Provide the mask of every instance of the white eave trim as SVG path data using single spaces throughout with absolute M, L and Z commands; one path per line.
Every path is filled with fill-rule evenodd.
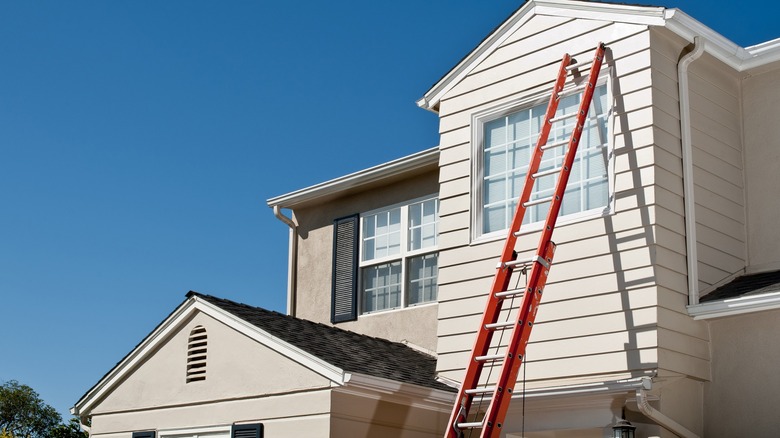
M 345 375 L 344 371 L 294 346 L 243 320 L 197 296 L 192 296 L 181 305 L 131 352 L 104 377 L 83 397 L 79 400 L 71 410 L 74 415 L 83 415 L 89 412 L 94 405 L 123 381 L 128 374 L 134 371 L 137 366 L 156 351 L 157 347 L 184 324 L 194 313 L 199 311 L 221 322 L 282 355 L 306 367 L 330 380 L 336 385 L 344 385 Z
M 357 373 L 347 373 L 344 384 L 336 389 L 338 392 L 385 400 L 389 398 L 398 398 L 399 402 L 412 405 L 439 406 L 448 412 L 451 408 L 457 394 L 455 393 L 408 383 L 404 383 L 389 379 Z
M 437 164 L 439 157 L 439 151 L 438 146 L 417 153 L 331 180 L 276 197 L 268 199 L 267 203 L 269 207 L 279 206 L 283 208 L 287 208 L 322 197 L 331 195 L 406 172 Z
M 497 29 L 417 101 L 419 107 L 436 112 L 442 98 L 474 68 L 499 46 L 519 27 L 535 15 L 548 15 L 577 18 L 583 18 L 664 27 L 675 33 L 688 41 L 693 42 L 695 36 L 701 36 L 708 41 L 706 52 L 740 72 L 748 70 L 776 61 L 780 60 L 780 38 L 746 48 L 742 48 L 720 34 L 678 9 L 666 9 L 662 7 L 640 6 L 566 0 L 529 0 Z
M 735 298 L 701 303 L 687 307 L 688 313 L 696 320 L 710 319 L 776 309 L 780 308 L 780 292 L 773 292 L 759 295 L 746 296 Z

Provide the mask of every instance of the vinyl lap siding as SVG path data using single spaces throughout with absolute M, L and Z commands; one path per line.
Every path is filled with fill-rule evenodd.
M 742 137 L 739 80 L 735 73 L 725 65 L 705 54 L 691 65 L 689 72 L 689 83 L 691 110 L 691 133 L 693 148 L 693 172 L 698 261 L 699 290 L 705 292 L 744 268 L 746 251 L 744 186 L 742 156 Z M 677 164 L 680 156 L 679 106 L 677 95 L 676 64 L 682 50 L 687 43 L 676 37 L 669 37 L 658 32 L 653 32 L 653 71 L 658 80 L 654 80 L 654 101 L 660 118 L 669 119 L 669 125 L 657 125 L 659 147 L 678 158 Z M 664 206 L 682 222 L 684 217 L 682 189 L 671 192 L 678 197 Z M 668 167 L 674 180 L 682 184 L 681 163 Z M 684 242 L 685 231 L 675 231 L 668 226 L 670 232 L 679 233 L 679 239 Z M 670 267 L 685 275 L 685 265 Z
M 614 379 L 651 371 L 658 365 L 657 293 L 653 264 L 656 168 L 653 141 L 649 33 L 646 27 L 589 20 L 534 16 L 445 96 L 441 103 L 440 216 L 438 371 L 448 378 L 460 379 L 467 362 L 503 241 L 472 240 L 471 223 L 472 114 L 549 89 L 565 51 L 583 58 L 590 57 L 598 41 L 607 42 L 614 56 L 615 92 L 618 96 L 614 122 L 616 214 L 558 226 L 553 237 L 559 248 L 527 353 L 527 379 L 530 386 Z M 517 250 L 528 253 L 536 247 L 538 232 L 521 237 Z

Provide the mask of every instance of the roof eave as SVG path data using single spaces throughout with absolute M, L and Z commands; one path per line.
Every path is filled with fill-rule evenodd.
M 443 96 L 456 84 L 468 74 L 474 66 L 478 64 L 509 37 L 514 31 L 535 15 L 545 15 L 568 16 L 574 18 L 590 18 L 602 20 L 620 20 L 639 24 L 654 25 L 663 25 L 664 13 L 665 8 L 565 0 L 529 0 L 486 38 L 468 55 L 427 91 L 417 102 L 418 107 L 436 112 Z
M 295 361 L 330 380 L 335 387 L 345 383 L 345 371 L 291 344 L 280 339 L 198 296 L 191 293 L 185 301 L 129 354 L 113 368 L 71 408 L 72 415 L 88 415 L 95 404 L 121 383 L 126 375 L 132 372 L 139 363 L 155 352 L 158 345 L 185 323 L 194 312 L 199 311 L 204 313 L 271 349 Z
M 439 151 L 437 146 L 408 156 L 321 183 L 276 197 L 267 200 L 267 206 L 272 207 L 291 208 L 304 203 L 328 196 L 336 195 L 342 192 L 385 179 L 389 177 L 416 170 L 429 166 L 438 165 Z
M 780 38 L 746 48 L 741 47 L 715 31 L 678 9 L 668 9 L 661 7 L 614 4 L 565 0 L 530 0 L 519 9 L 448 73 L 428 90 L 416 103 L 419 107 L 436 112 L 444 95 L 466 76 L 477 65 L 508 37 L 518 27 L 536 15 L 550 15 L 618 21 L 636 24 L 664 27 L 692 43 L 695 36 L 701 36 L 706 40 L 705 51 L 740 72 L 762 66 L 780 60 Z

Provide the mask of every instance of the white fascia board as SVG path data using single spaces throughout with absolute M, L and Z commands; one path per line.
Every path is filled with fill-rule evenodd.
M 747 51 L 707 26 L 678 9 L 668 9 L 666 12 L 666 20 L 665 27 L 690 42 L 694 42 L 694 37 L 699 36 L 706 40 L 705 51 L 714 57 L 720 60 L 736 70 L 740 71 L 742 62 L 748 55 Z
M 688 313 L 696 320 L 702 320 L 744 314 L 780 308 L 780 292 L 773 292 L 764 294 L 740 297 L 731 299 L 722 300 L 700 303 L 695 305 L 687 306 Z
M 449 412 L 457 394 L 454 392 L 450 392 L 397 381 L 358 373 L 347 373 L 344 385 L 335 390 L 342 393 L 389 401 L 397 399 L 398 402 L 413 406 L 422 406 L 430 408 L 441 408 L 445 411 Z
M 574 2 L 563 0 L 535 0 L 536 6 L 535 15 L 549 15 L 576 18 L 582 18 L 605 21 L 614 21 L 632 24 L 649 25 L 663 25 L 665 8 L 661 7 L 644 6 L 587 2 Z
M 416 102 L 419 107 L 433 111 L 444 95 L 448 92 L 518 29 L 535 15 L 545 15 L 602 20 L 612 20 L 635 24 L 650 25 L 664 25 L 664 8 L 658 7 L 637 6 L 565 0 L 531 0 L 526 3 L 489 36 L 446 75 L 440 80 L 421 98 Z
M 600 394 L 609 394 L 629 392 L 641 387 L 643 383 L 649 376 L 642 376 L 623 380 L 580 384 L 552 387 L 528 389 L 525 392 L 525 397 L 530 398 L 542 398 Z M 518 398 L 523 396 L 522 392 L 517 387 L 512 398 Z
M 740 46 L 678 9 L 667 9 L 666 14 L 666 22 L 665 27 L 692 43 L 695 36 L 699 36 L 706 40 L 705 51 L 714 57 L 720 60 L 737 71 L 742 72 L 780 60 L 780 38 L 745 48 Z
M 278 206 L 282 208 L 289 208 L 298 204 L 316 199 L 325 196 L 331 195 L 366 184 L 374 182 L 403 173 L 438 163 L 439 155 L 438 146 L 414 154 L 347 175 L 289 193 L 268 199 L 266 204 L 270 207 Z
M 221 322 L 271 349 L 329 379 L 337 385 L 342 385 L 344 381 L 344 371 L 302 350 L 273 336 L 267 332 L 251 324 L 194 295 L 182 304 L 129 354 L 118 364 L 91 390 L 77 402 L 71 411 L 75 415 L 81 415 L 91 410 L 92 406 L 117 385 L 142 362 L 154 352 L 158 346 L 177 330 L 195 313 L 199 311 Z
M 528 1 L 473 50 L 459 63 L 453 68 L 416 102 L 419 107 L 435 112 L 441 98 L 466 76 L 499 46 L 518 28 L 527 22 L 533 15 L 534 1 Z

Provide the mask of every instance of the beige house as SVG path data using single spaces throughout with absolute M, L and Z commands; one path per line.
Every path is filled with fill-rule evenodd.
M 780 39 L 743 49 L 677 9 L 565 0 L 529 0 L 425 93 L 417 105 L 440 115 L 440 146 L 267 201 L 290 230 L 288 317 L 194 292 L 148 337 L 77 402 L 73 412 L 92 421 L 91 435 L 108 437 L 315 436 L 443 436 L 457 386 L 466 366 L 527 159 L 562 54 L 587 59 L 600 41 L 608 47 L 587 131 L 553 239 L 559 246 L 518 385 L 503 431 L 506 437 L 604 437 L 624 412 L 640 436 L 777 437 L 780 384 L 770 365 L 780 360 L 780 234 L 774 231 L 780 200 L 774 193 L 780 185 L 780 141 L 773 131 L 778 118 L 772 110 L 780 100 Z M 531 210 L 517 249 L 521 254 L 533 250 L 543 210 Z M 299 333 L 327 331 L 330 341 L 318 347 Z M 208 334 L 206 357 L 198 351 L 203 331 Z

